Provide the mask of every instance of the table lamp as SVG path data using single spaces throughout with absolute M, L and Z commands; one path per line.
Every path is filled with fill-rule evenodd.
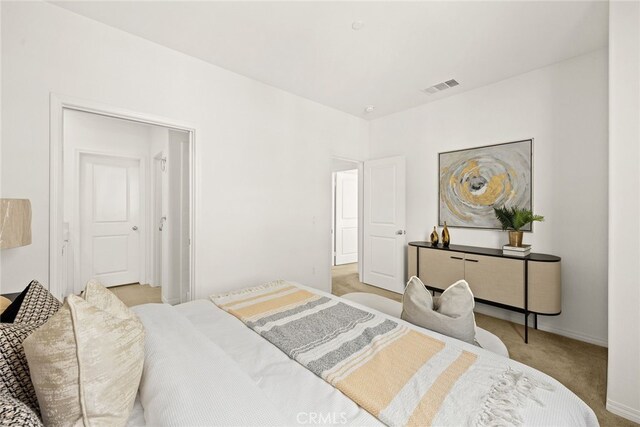
M 10 199 L 2 198 L 0 201 L 0 249 L 6 249 L 29 245 L 32 243 L 31 230 L 31 205 L 29 199 Z

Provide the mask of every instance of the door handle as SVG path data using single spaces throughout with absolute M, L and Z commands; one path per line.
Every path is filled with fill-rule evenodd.
M 161 217 L 160 224 L 158 229 L 160 230 L 158 231 L 163 231 L 164 225 L 166 220 L 166 216 L 162 216 L 164 217 Z
M 475 263 L 479 262 L 479 260 L 469 259 L 465 259 L 465 261 L 473 262 L 477 262 Z
M 450 256 L 451 259 L 462 260 L 464 259 L 461 257 L 454 256 Z
M 137 231 L 138 229 L 138 227 L 137 226 L 133 226 L 132 229 L 133 231 Z
M 395 234 L 398 235 L 403 235 L 407 232 L 404 230 L 397 230 Z

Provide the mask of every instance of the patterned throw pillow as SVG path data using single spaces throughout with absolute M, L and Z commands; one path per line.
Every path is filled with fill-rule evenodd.
M 34 279 L 16 299 L 2 314 L 2 323 L 0 323 L 0 392 L 21 401 L 39 415 L 39 406 L 33 385 L 30 377 L 30 373 L 22 342 L 33 332 L 47 321 L 61 306 L 60 302 L 39 283 Z
M 19 400 L 6 394 L 2 393 L 0 396 L 0 426 L 13 426 L 36 427 L 42 427 L 43 425 L 37 414 L 26 405 Z
M 39 414 L 39 408 L 37 399 L 33 385 L 31 381 L 28 365 L 22 343 L 29 335 L 40 326 L 36 324 L 0 323 L 0 392 L 8 395 L 21 401 Z
M 6 310 L 0 315 L 2 323 L 35 323 L 39 325 L 43 324 L 61 307 L 61 303 L 43 286 L 38 281 L 33 280 Z

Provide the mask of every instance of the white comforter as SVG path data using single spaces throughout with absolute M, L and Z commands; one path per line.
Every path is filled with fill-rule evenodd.
M 259 424 L 312 425 L 325 424 L 382 425 L 377 419 L 362 409 L 337 390 L 288 357 L 277 348 L 248 328 L 236 318 L 221 310 L 208 300 L 199 300 L 173 307 L 159 304 L 150 304 L 133 308 L 147 328 L 147 352 L 140 395 L 147 425 L 255 425 Z M 519 411 L 528 426 L 597 426 L 598 422 L 592 410 L 576 396 L 553 378 L 519 363 L 453 339 L 409 325 L 411 327 L 491 359 L 502 367 L 510 366 L 554 386 L 554 392 L 541 391 L 538 395 L 542 406 L 532 401 Z M 367 309 L 355 303 L 342 300 L 346 303 Z M 166 355 L 171 352 L 180 354 L 176 357 Z M 188 365 L 201 364 L 197 369 Z

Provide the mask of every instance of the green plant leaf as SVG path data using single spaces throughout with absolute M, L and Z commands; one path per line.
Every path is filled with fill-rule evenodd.
M 515 231 L 518 231 L 525 226 L 535 221 L 543 221 L 545 217 L 538 215 L 534 215 L 532 211 L 527 209 L 522 209 L 514 206 L 510 208 L 503 206 L 499 208 L 494 208 L 494 210 L 496 217 L 501 224 L 503 230 L 511 229 Z

